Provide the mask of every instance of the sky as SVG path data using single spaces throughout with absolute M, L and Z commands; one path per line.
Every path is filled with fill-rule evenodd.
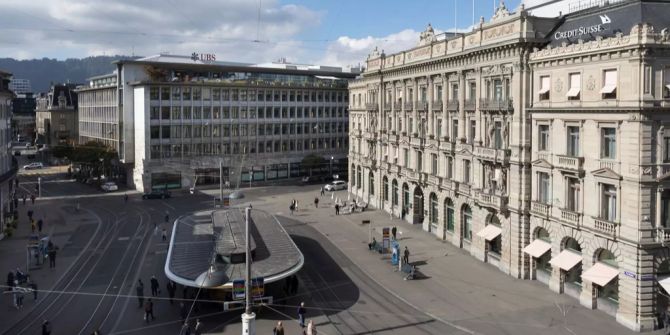
M 419 34 L 430 22 L 437 31 L 468 30 L 483 15 L 488 22 L 500 0 L 280 0 L 12 0 L 0 0 L 0 56 L 26 59 L 46 57 L 60 59 L 102 55 L 138 55 L 145 56 L 168 52 L 172 54 L 189 55 L 194 52 L 216 54 L 217 60 L 263 63 L 286 58 L 289 62 L 341 66 L 362 64 L 375 46 L 391 53 L 417 46 Z M 506 0 L 505 4 L 510 11 L 516 10 L 522 0 Z M 546 0 L 525 0 L 536 2 Z

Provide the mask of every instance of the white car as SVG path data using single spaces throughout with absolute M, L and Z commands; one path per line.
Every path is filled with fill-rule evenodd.
M 332 183 L 325 185 L 324 189 L 327 191 L 331 191 L 342 190 L 347 189 L 347 184 L 345 181 L 341 181 L 337 180 L 339 181 L 333 181 Z
M 106 182 L 101 186 L 102 190 L 106 191 L 107 192 L 116 191 L 118 190 L 118 186 L 113 182 Z
M 24 171 L 25 170 L 37 169 L 41 169 L 45 166 L 40 162 L 34 162 L 27 165 L 23 166 Z

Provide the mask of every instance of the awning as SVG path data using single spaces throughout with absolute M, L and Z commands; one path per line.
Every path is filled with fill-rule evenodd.
M 665 293 L 670 293 L 670 276 L 665 276 L 667 277 L 663 277 L 658 280 L 657 281 L 660 286 L 667 292 Z
M 566 95 L 568 97 L 577 97 L 579 95 L 580 91 L 580 87 L 572 87 L 574 88 L 570 88 Z
M 538 93 L 541 95 L 546 93 L 549 92 L 550 88 L 551 87 L 544 87 L 540 89 Z
M 619 275 L 619 270 L 603 263 L 597 263 L 582 274 L 582 279 L 588 280 L 597 285 L 602 287 L 606 285 Z
M 545 241 L 540 239 L 536 239 L 522 250 L 533 257 L 538 258 L 545 254 L 545 253 L 551 249 L 551 245 Z
M 487 241 L 493 240 L 501 234 L 502 230 L 498 227 L 494 225 L 488 225 L 483 229 L 477 233 L 477 236 L 482 237 Z
M 604 86 L 603 87 L 600 91 L 601 94 L 609 94 L 615 91 L 616 89 L 616 85 L 613 85 L 609 84 Z
M 556 266 L 562 269 L 562 270 L 569 271 L 575 266 L 582 261 L 582 255 L 568 250 L 563 250 L 559 255 L 551 259 L 549 263 L 553 266 Z
M 670 84 L 666 84 L 665 86 L 669 91 L 670 89 Z

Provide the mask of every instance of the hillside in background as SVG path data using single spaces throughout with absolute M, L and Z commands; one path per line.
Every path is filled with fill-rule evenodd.
M 65 82 L 80 83 L 85 83 L 86 78 L 111 72 L 116 68 L 111 62 L 115 60 L 132 58 L 127 56 L 96 56 L 79 59 L 73 59 L 59 60 L 46 58 L 27 60 L 18 60 L 11 58 L 0 58 L 0 69 L 5 70 L 13 74 L 15 78 L 30 79 L 34 93 L 47 92 L 51 83 Z

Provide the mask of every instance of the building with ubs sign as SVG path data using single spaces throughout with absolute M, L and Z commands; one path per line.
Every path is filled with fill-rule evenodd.
M 670 296 L 670 135 L 670 3 L 663 1 L 594 1 L 599 5 L 556 17 L 535 17 L 523 7 L 512 13 L 502 4 L 488 23 L 483 21 L 470 33 L 438 37 L 430 26 L 422 33 L 417 47 L 390 55 L 374 50 L 369 56 L 365 73 L 350 84 L 350 193 L 463 249 L 474 257 L 514 277 L 543 281 L 550 290 L 577 298 L 583 306 L 608 312 L 621 324 L 638 331 L 649 331 L 659 327 Z

